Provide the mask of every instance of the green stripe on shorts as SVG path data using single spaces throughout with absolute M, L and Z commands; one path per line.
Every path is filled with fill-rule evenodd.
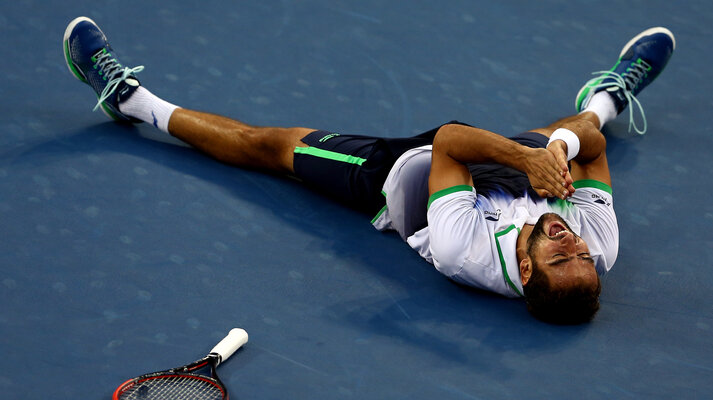
M 361 166 L 366 160 L 366 159 L 354 156 L 331 151 L 317 148 L 313 147 L 295 147 L 294 154 L 303 154 L 326 159 L 353 164 Z

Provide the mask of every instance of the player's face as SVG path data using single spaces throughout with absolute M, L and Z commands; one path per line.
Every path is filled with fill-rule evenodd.
M 548 276 L 552 285 L 561 286 L 566 286 L 575 282 L 583 282 L 595 285 L 597 281 L 597 276 L 593 261 L 586 243 L 582 238 L 575 234 L 568 225 L 559 215 L 552 213 L 542 215 L 534 227 L 531 235 L 528 239 L 527 246 L 527 253 Z

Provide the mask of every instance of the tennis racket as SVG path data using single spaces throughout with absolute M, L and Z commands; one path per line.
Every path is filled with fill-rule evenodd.
M 209 399 L 220 400 L 229 398 L 226 388 L 220 380 L 216 372 L 216 367 L 222 362 L 228 359 L 234 352 L 248 341 L 248 335 L 246 331 L 235 327 L 229 334 L 216 345 L 207 356 L 187 365 L 163 371 L 146 374 L 129 380 L 120 385 L 113 394 L 113 400 L 150 400 L 154 399 L 169 400 L 178 400 L 183 399 L 198 400 Z M 199 373 L 202 369 L 203 373 Z

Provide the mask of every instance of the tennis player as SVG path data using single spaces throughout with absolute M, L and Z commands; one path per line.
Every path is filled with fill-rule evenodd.
M 301 127 L 286 128 L 253 126 L 225 117 L 181 108 L 158 97 L 140 84 L 136 76 L 144 67 L 124 67 L 97 24 L 84 16 L 71 21 L 64 35 L 64 52 L 68 68 L 78 79 L 90 85 L 99 97 L 96 105 L 114 120 L 133 123 L 144 121 L 220 161 L 242 167 L 293 175 L 312 187 L 344 203 L 373 215 L 372 223 L 378 230 L 395 230 L 418 253 L 444 275 L 457 282 L 511 297 L 524 297 L 529 311 L 540 320 L 556 323 L 579 323 L 591 320 L 599 308 L 600 277 L 610 270 L 617 259 L 619 235 L 602 127 L 629 106 L 630 127 L 642 134 L 646 129 L 635 125 L 631 109 L 636 105 L 643 116 L 643 110 L 635 96 L 661 74 L 675 47 L 674 34 L 662 27 L 644 30 L 625 45 L 612 69 L 598 74 L 584 85 L 575 99 L 577 114 L 511 138 L 453 121 L 414 137 L 393 139 L 344 134 Z

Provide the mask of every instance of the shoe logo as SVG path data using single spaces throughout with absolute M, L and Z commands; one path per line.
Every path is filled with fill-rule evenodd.
M 499 220 L 501 213 L 501 209 L 498 209 L 494 212 L 486 210 L 482 213 L 485 215 L 485 219 L 492 221 L 499 221 Z
M 151 111 L 151 113 L 153 120 L 153 124 L 157 129 L 158 127 L 157 122 L 158 122 L 156 117 L 153 111 Z

